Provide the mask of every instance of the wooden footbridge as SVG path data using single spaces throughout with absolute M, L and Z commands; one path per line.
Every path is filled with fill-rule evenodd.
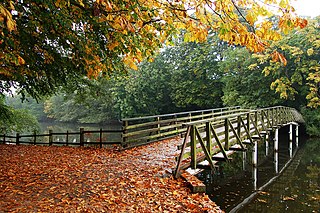
M 249 146 L 257 146 L 258 141 L 268 144 L 269 137 L 274 139 L 274 151 L 278 152 L 278 132 L 279 128 L 290 125 L 289 138 L 292 143 L 293 138 L 293 127 L 295 127 L 295 137 L 297 147 L 298 145 L 298 129 L 299 123 L 304 123 L 302 116 L 294 108 L 279 106 L 277 107 L 265 108 L 256 110 L 238 109 L 225 110 L 218 114 L 214 114 L 212 118 L 209 118 L 191 122 L 187 122 L 182 125 L 187 128 L 183 143 L 178 149 L 182 151 L 177 159 L 177 165 L 174 176 L 179 177 L 182 170 L 189 168 L 194 169 L 201 168 L 199 169 L 208 168 L 215 170 L 215 163 L 221 161 L 230 161 L 229 156 L 236 151 L 245 152 Z M 257 164 L 257 154 L 253 158 L 253 165 Z M 291 153 L 292 151 L 292 144 L 291 145 Z
M 290 141 L 293 137 L 293 126 L 295 130 L 296 145 L 298 141 L 298 129 L 299 123 L 305 122 L 299 112 L 292 108 L 281 106 L 274 107 L 259 109 L 242 109 L 239 107 L 232 107 L 177 113 L 133 118 L 123 119 L 119 128 L 112 130 L 105 130 L 91 131 L 82 129 L 78 132 L 55 133 L 49 130 L 49 133 L 40 135 L 35 134 L 23 135 L 17 133 L 15 136 L 4 135 L 0 135 L 0 142 L 14 144 L 53 145 L 82 146 L 96 146 L 103 147 L 111 145 L 115 145 L 125 148 L 133 147 L 173 137 L 182 136 L 183 142 L 178 146 L 177 150 L 172 150 L 178 152 L 177 165 L 174 172 L 176 177 L 179 177 L 182 171 L 188 168 L 196 169 L 199 168 L 208 168 L 215 169 L 215 163 L 219 161 L 230 161 L 229 155 L 237 151 L 245 151 L 249 146 L 253 146 L 258 141 L 267 143 L 270 136 L 277 138 L 277 130 L 283 126 L 290 125 Z

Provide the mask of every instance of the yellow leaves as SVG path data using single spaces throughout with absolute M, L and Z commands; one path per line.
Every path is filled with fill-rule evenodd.
M 124 57 L 123 62 L 131 68 L 131 69 L 138 70 L 138 68 L 133 57 L 129 56 L 125 56 L 127 57 Z
M 24 65 L 25 64 L 25 60 L 20 56 L 18 56 L 18 61 L 19 65 Z
M 313 48 L 309 48 L 307 51 L 307 55 L 309 56 L 313 55 L 314 51 Z
M 284 58 L 283 54 L 279 53 L 278 51 L 274 51 L 271 55 L 272 59 L 271 60 L 272 62 L 276 62 L 279 61 L 285 66 L 287 65 L 287 61 L 285 57 Z
M 109 46 L 107 46 L 109 50 L 112 50 L 119 45 L 119 42 L 117 41 L 115 41 L 109 44 L 107 45 Z
M 257 17 L 252 11 L 248 11 L 247 16 L 246 14 L 246 19 L 251 25 L 255 25 L 253 24 L 257 21 Z
M 16 29 L 16 23 L 12 18 L 12 16 L 10 12 L 1 4 L 0 5 L 0 22 L 6 22 L 6 26 L 9 32 L 10 32 Z M 13 7 L 14 8 L 12 3 L 10 0 L 10 7 Z M 0 31 L 1 33 L 2 31 L 2 30 Z
M 280 94 L 280 98 L 287 99 L 290 97 L 294 97 L 292 96 L 297 93 L 297 92 L 292 88 L 291 83 L 289 79 L 284 77 L 282 77 L 272 82 L 270 88 Z
M 79 4 L 83 7 L 84 7 L 84 4 L 82 0 L 78 0 Z

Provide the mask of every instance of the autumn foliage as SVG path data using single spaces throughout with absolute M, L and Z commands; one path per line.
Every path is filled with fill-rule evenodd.
M 294 10 L 290 5 L 288 0 L 266 0 L 262 1 L 246 0 L 184 0 L 180 1 L 150 0 L 139 0 L 135 1 L 127 0 L 100 0 L 90 1 L 84 0 L 64 1 L 60 0 L 38 1 L 27 0 L 21 1 L 4 0 L 0 5 L 0 59 L 1 63 L 0 74 L 10 81 L 17 82 L 30 93 L 30 87 L 43 87 L 49 91 L 57 84 L 65 83 L 60 79 L 71 79 L 75 74 L 81 76 L 86 75 L 92 78 L 118 71 L 123 71 L 126 66 L 137 70 L 137 64 L 145 59 L 152 60 L 153 55 L 162 47 L 165 42 L 170 43 L 178 33 L 183 32 L 185 41 L 190 42 L 205 42 L 209 33 L 217 32 L 220 39 L 234 45 L 242 45 L 254 52 L 262 52 L 269 46 L 271 41 L 280 40 L 282 32 L 286 32 L 295 27 L 306 27 L 307 21 L 295 16 Z M 274 28 L 268 18 L 274 14 L 278 15 L 278 27 Z
M 219 208 L 204 194 L 192 194 L 183 179 L 175 180 L 169 173 L 174 166 L 174 151 L 178 142 L 172 140 L 123 151 L 112 149 L 80 148 L 76 147 L 64 147 L 0 145 L 0 211 L 19 212 L 220 212 Z

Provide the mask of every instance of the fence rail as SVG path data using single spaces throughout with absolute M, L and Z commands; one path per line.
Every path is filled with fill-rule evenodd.
M 122 119 L 122 128 L 118 130 L 84 130 L 82 127 L 79 132 L 73 132 L 55 133 L 51 131 L 47 134 L 34 134 L 24 135 L 18 134 L 14 136 L 6 135 L 0 135 L 0 142 L 4 143 L 19 144 L 50 145 L 62 145 L 79 146 L 98 145 L 102 147 L 106 145 L 119 145 L 124 148 L 150 143 L 156 141 L 174 137 L 180 135 L 185 135 L 190 125 L 196 125 L 199 132 L 204 132 L 207 127 L 208 129 L 206 122 L 210 122 L 215 128 L 223 128 L 225 125 L 225 119 L 227 119 L 234 125 L 236 125 L 238 117 L 236 116 L 246 116 L 247 114 L 256 112 L 256 116 L 270 117 L 270 126 L 279 119 L 276 114 L 279 109 L 276 107 L 265 109 L 259 109 L 254 111 L 249 109 L 242 109 L 238 106 L 233 107 L 211 109 L 194 111 L 159 115 Z M 295 120 L 302 119 L 301 114 L 294 112 Z M 217 136 L 220 137 L 225 134 L 224 131 L 217 131 Z M 236 137 L 231 131 L 228 138 L 233 139 Z M 253 131 L 255 126 L 248 126 L 248 130 Z M 245 117 L 243 122 L 251 123 Z M 259 121 L 259 125 L 264 125 L 264 122 Z M 220 140 L 224 144 L 224 138 Z M 241 134 L 245 133 L 243 128 Z M 255 116 L 250 119 L 257 119 Z M 230 126 L 229 131 L 233 130 Z
M 18 132 L 15 136 L 5 135 L 0 135 L 0 140 L 2 143 L 19 145 L 20 144 L 45 145 L 51 146 L 52 145 L 80 146 L 92 146 L 97 145 L 101 148 L 107 145 L 114 145 L 122 143 L 121 135 L 123 130 L 101 130 L 103 129 L 97 130 L 85 130 L 81 127 L 79 132 L 69 132 L 69 131 L 62 133 L 55 133 L 51 130 L 46 134 L 38 134 L 20 135 Z
M 134 118 L 123 119 L 123 141 L 122 145 L 125 147 L 135 146 L 140 144 L 144 144 L 173 137 L 186 132 L 187 128 L 182 124 L 187 122 L 196 121 L 212 118 L 223 115 L 231 114 L 242 111 L 248 111 L 242 109 L 238 106 L 232 107 L 202 110 L 186 112 L 169 114 L 150 116 Z

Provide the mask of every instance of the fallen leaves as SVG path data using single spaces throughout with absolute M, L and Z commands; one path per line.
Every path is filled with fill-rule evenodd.
M 191 194 L 184 181 L 180 179 L 176 180 L 166 172 L 175 166 L 174 153 L 177 142 L 172 140 L 123 151 L 107 149 L 60 147 L 0 145 L 0 211 L 21 212 L 29 211 L 58 212 L 62 211 L 67 212 L 140 212 L 220 212 L 219 208 L 204 194 Z

